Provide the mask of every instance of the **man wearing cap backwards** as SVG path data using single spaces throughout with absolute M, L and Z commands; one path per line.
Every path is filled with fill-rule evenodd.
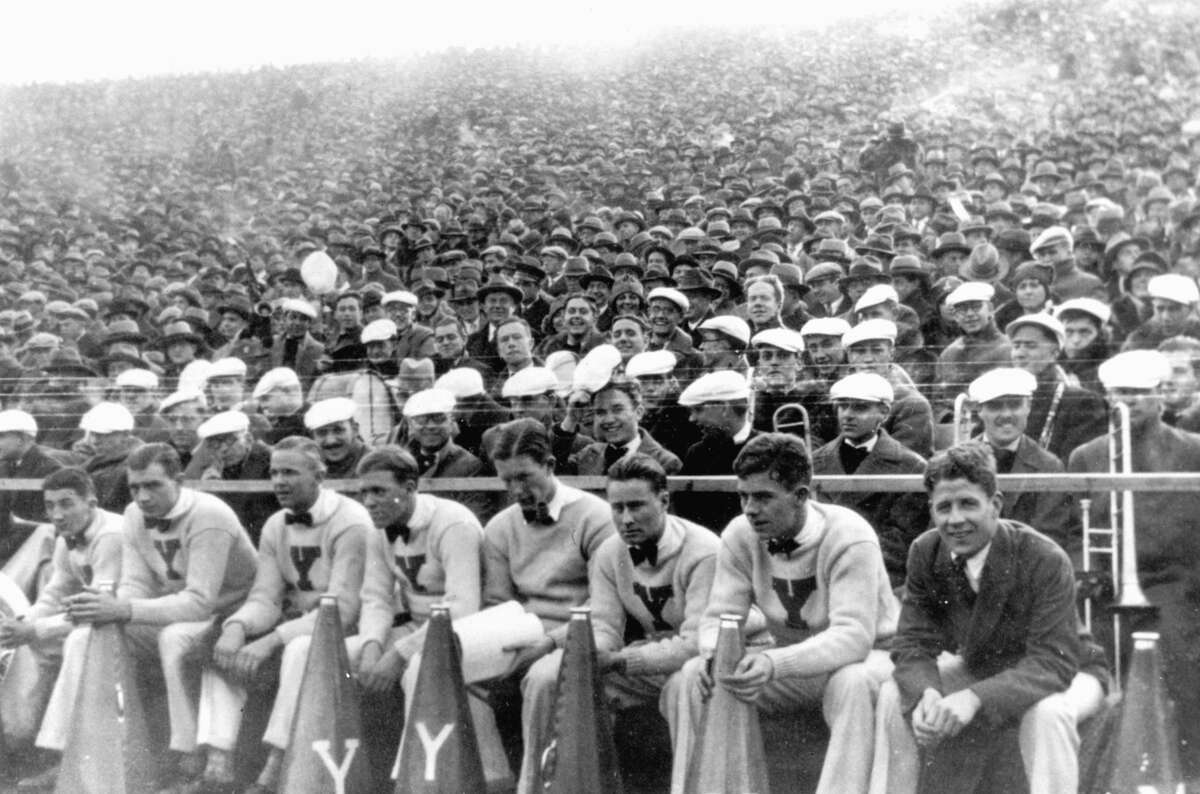
M 540 618 L 546 633 L 536 644 L 518 649 L 509 674 L 494 686 L 502 693 L 518 684 L 525 695 L 536 678 L 542 677 L 530 669 L 537 661 L 564 644 L 570 608 L 585 603 L 588 596 L 588 567 L 602 543 L 615 533 L 611 509 L 603 499 L 564 484 L 556 477 L 551 435 L 542 423 L 524 417 L 502 425 L 487 439 L 489 455 L 513 503 L 493 517 L 484 527 L 484 604 L 489 607 L 516 599 L 531 613 Z M 534 697 L 524 696 L 522 706 L 522 723 L 526 746 L 534 742 Z
M 1079 773 L 1077 720 L 1098 709 L 1104 693 L 1095 676 L 1080 669 L 1088 651 L 1080 642 L 1073 569 L 1067 555 L 1052 541 L 1026 525 L 1000 517 L 1002 497 L 997 489 L 995 464 L 988 446 L 973 441 L 939 453 L 929 462 L 924 476 L 934 527 L 914 541 L 909 559 L 906 593 L 892 650 L 895 671 L 879 692 L 871 791 L 883 794 L 974 791 L 985 777 L 998 747 L 1015 729 L 1031 791 L 1041 794 L 1077 791 Z
M 187 480 L 260 481 L 269 479 L 270 446 L 253 437 L 248 416 L 240 411 L 218 412 L 198 426 L 196 433 L 201 445 L 183 472 Z M 256 545 L 263 525 L 275 509 L 269 500 L 256 493 L 220 493 L 220 497 L 241 517 L 244 527 Z
M 1107 432 L 1107 408 L 1099 395 L 1069 383 L 1064 372 L 1057 364 L 1065 337 L 1062 325 L 1056 318 L 1040 313 L 1020 317 L 1009 324 L 1008 330 L 1012 344 L 1012 365 L 1030 372 L 1037 380 L 1037 386 L 1033 394 L 1026 434 L 1059 459 L 1064 461 L 1077 446 Z
M 945 299 L 962 334 L 939 354 L 936 372 L 936 395 L 932 402 L 936 418 L 952 407 L 956 395 L 964 391 L 971 381 L 988 370 L 1009 364 L 1011 359 L 1011 345 L 1009 339 L 996 326 L 993 307 L 994 287 L 982 282 L 965 282 L 951 292 Z
M 315 308 L 305 300 L 294 298 L 283 299 L 280 305 L 282 316 L 282 333 L 275 337 L 272 344 L 269 366 L 273 368 L 284 367 L 292 369 L 298 376 L 306 389 L 317 374 L 319 363 L 324 354 L 324 346 L 311 335 L 310 328 L 318 316 Z
M 794 436 L 774 433 L 751 438 L 732 465 L 743 510 L 721 533 L 713 584 L 698 631 L 699 656 L 687 662 L 680 671 L 679 703 L 664 702 L 676 749 L 673 762 L 672 792 L 682 792 L 698 721 L 713 686 L 723 686 L 740 699 L 770 713 L 820 706 L 831 733 L 817 793 L 866 792 L 872 757 L 875 693 L 892 668 L 885 652 L 872 648 L 894 633 L 899 606 L 892 593 L 876 533 L 863 518 L 846 508 L 810 499 L 811 464 L 804 443 Z M 716 644 L 721 614 L 747 615 L 753 606 L 762 612 L 767 626 L 749 626 L 748 651 L 732 674 L 714 682 L 709 671 Z
M 38 736 L 37 746 L 61 751 L 66 744 L 89 639 L 91 623 L 121 622 L 135 660 L 160 664 L 165 679 L 170 727 L 169 748 L 179 754 L 178 774 L 186 777 L 197 773 L 200 760 L 196 754 L 197 716 L 193 699 L 196 683 L 190 656 L 200 649 L 216 615 L 227 614 L 243 602 L 255 574 L 254 549 L 235 512 L 215 496 L 183 487 L 178 455 L 166 444 L 141 445 L 127 457 L 127 496 L 134 499 L 124 510 L 122 571 L 115 595 L 106 590 L 89 590 L 67 599 L 67 616 L 77 626 L 65 640 L 62 666 Z
M 51 455 L 49 450 L 37 443 L 38 425 L 33 416 L 21 410 L 0 411 L 0 477 L 6 479 L 40 479 L 63 467 L 63 463 Z M 7 561 L 29 536 L 34 524 L 44 522 L 46 518 L 43 496 L 40 491 L 26 491 L 0 490 L 0 561 Z
M 1200 301 L 1200 291 L 1194 278 L 1176 273 L 1171 273 L 1152 277 L 1147 287 L 1151 301 L 1153 313 L 1151 317 L 1131 332 L 1122 345 L 1122 350 L 1154 349 L 1168 337 L 1185 336 L 1200 340 L 1200 319 L 1195 312 Z
M 367 544 L 375 532 L 371 517 L 361 504 L 324 487 L 325 467 L 318 444 L 307 438 L 293 436 L 274 445 L 270 460 L 270 480 L 281 508 L 267 520 L 259 547 L 257 574 L 244 605 L 222 622 L 221 635 L 213 649 L 213 666 L 204 670 L 200 695 L 198 744 L 209 746 L 203 782 L 217 787 L 234 782 L 233 757 L 247 695 L 245 687 L 263 675 L 263 664 L 273 665 L 280 654 L 279 689 L 263 741 L 269 746 L 268 758 L 258 779 L 259 790 L 275 791 L 288 740 L 320 596 L 335 595 L 342 625 L 351 626 L 357 623 Z
M 1131 631 L 1160 631 L 1167 688 L 1181 716 L 1200 713 L 1200 663 L 1196 660 L 1200 642 L 1200 605 L 1195 594 L 1200 591 L 1200 536 L 1194 523 L 1200 512 L 1200 491 L 1160 492 L 1137 491 L 1133 495 L 1139 580 L 1146 597 L 1157 609 L 1157 615 L 1132 620 Z M 1163 386 L 1171 374 L 1169 361 L 1159 351 L 1132 351 L 1119 354 L 1101 364 L 1099 374 L 1111 403 L 1121 402 L 1129 407 L 1133 472 L 1200 472 L 1200 437 L 1163 423 Z M 1083 444 L 1071 453 L 1067 468 L 1071 472 L 1104 473 L 1110 471 L 1108 441 L 1106 434 Z M 1179 720 L 1181 755 L 1185 777 L 1200 775 L 1200 720 L 1185 718 Z M 1092 526 L 1111 526 L 1108 494 L 1092 493 L 1091 516 Z M 1098 640 L 1109 630 L 1108 621 L 1099 621 Z
M 307 409 L 304 400 L 300 379 L 292 369 L 281 367 L 267 371 L 259 380 L 252 393 L 252 399 L 257 405 L 259 413 L 267 419 L 270 425 L 261 438 L 270 446 L 282 439 L 292 435 L 305 435 L 307 431 L 303 419 Z
M 883 427 L 898 442 L 923 458 L 933 452 L 933 433 L 932 410 L 927 400 L 918 390 L 904 368 L 893 362 L 896 325 L 892 321 L 883 319 L 867 319 L 848 330 L 842 339 L 847 358 L 848 369 L 854 372 L 872 372 L 886 379 L 893 389 L 894 399 Z
M 681 705 L 677 690 L 681 678 L 673 675 L 697 652 L 697 629 L 710 591 L 719 541 L 711 530 L 671 514 L 666 471 L 653 459 L 637 452 L 620 460 L 608 470 L 607 497 L 618 534 L 601 543 L 589 573 L 589 598 L 597 647 L 597 665 L 603 676 L 606 699 L 621 709 L 656 702 Z M 550 734 L 555 686 L 561 662 L 561 652 L 556 651 L 535 663 L 526 679 L 525 697 L 532 701 L 519 792 L 539 791 L 539 760 Z
M 1062 473 L 1065 469 L 1063 462 L 1025 434 L 1036 380 L 1028 371 L 1014 368 L 999 368 L 979 376 L 968 388 L 968 399 L 972 410 L 976 412 L 982 425 L 982 440 L 988 443 L 992 450 L 998 474 L 1043 473 Z M 1000 516 L 1035 528 L 1055 541 L 1077 560 L 1079 519 L 1077 507 L 1069 494 L 1062 492 L 1015 491 L 1003 494 Z
M 40 589 L 36 602 L 22 619 L 0 618 L 0 649 L 18 649 L 17 654 L 31 654 L 36 677 L 32 680 L 18 675 L 8 675 L 0 685 L 0 715 L 9 752 L 24 750 L 23 755 L 28 756 L 62 657 L 62 644 L 72 628 L 66 614 L 66 600 L 97 582 L 114 582 L 120 579 L 122 550 L 122 517 L 97 508 L 94 485 L 81 468 L 57 469 L 44 479 L 39 495 L 55 531 L 56 539 L 45 585 Z
M 304 423 L 309 434 L 317 442 L 324 467 L 323 475 L 334 480 L 353 477 L 358 463 L 368 449 L 360 437 L 356 419 L 357 405 L 349 398 L 337 397 L 316 402 L 304 415 Z
M 1104 301 L 1109 297 L 1101 279 L 1097 275 L 1081 270 L 1076 261 L 1074 240 L 1070 232 L 1062 226 L 1053 226 L 1044 230 L 1032 243 L 1031 250 L 1034 257 L 1040 263 L 1050 265 L 1054 268 L 1053 288 L 1060 301 L 1065 301 L 1080 298 L 1089 298 Z
M 144 443 L 134 435 L 134 418 L 125 407 L 117 403 L 104 402 L 93 407 L 80 419 L 80 427 L 86 435 L 77 446 L 80 451 L 91 454 L 83 466 L 95 483 L 100 508 L 115 512 L 123 510 L 129 499 L 126 465 L 126 458 Z
M 645 411 L 639 425 L 682 460 L 688 448 L 699 441 L 701 437 L 700 428 L 689 420 L 689 409 L 677 403 L 681 388 L 673 372 L 677 363 L 674 355 L 665 351 L 648 351 L 636 354 L 626 363 L 624 375 L 637 381 L 642 392 Z
M 819 475 L 857 475 L 864 476 L 919 473 L 924 471 L 925 460 L 918 454 L 901 444 L 884 429 L 894 396 L 891 384 L 877 373 L 859 372 L 841 379 L 831 387 L 830 397 L 836 407 L 840 432 L 836 438 L 812 453 L 813 473 Z M 920 493 L 825 491 L 819 487 L 817 493 L 822 502 L 851 508 L 869 522 L 877 534 L 889 578 L 894 589 L 903 586 L 909 545 L 927 525 L 927 501 Z
M 638 424 L 644 413 L 641 389 L 636 380 L 623 376 L 614 376 L 592 394 L 581 389 L 574 391 L 567 400 L 567 410 L 561 423 L 554 428 L 554 452 L 556 460 L 565 461 L 557 470 L 563 474 L 602 476 L 617 462 L 637 453 L 652 458 L 669 474 L 676 474 L 683 468 L 680 459 L 673 453 L 666 449 Z M 593 422 L 593 435 L 598 440 L 572 453 L 573 442 L 579 437 L 578 428 L 589 411 Z

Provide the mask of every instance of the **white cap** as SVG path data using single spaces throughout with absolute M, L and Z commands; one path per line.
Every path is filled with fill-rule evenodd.
M 1200 291 L 1195 280 L 1186 276 L 1176 273 L 1169 273 L 1154 276 L 1148 281 L 1147 288 L 1150 297 L 1182 304 L 1194 304 L 1200 301 Z
M 244 361 L 238 358 L 230 357 L 226 357 L 214 361 L 208 371 L 207 376 L 208 380 L 221 377 L 229 377 L 244 378 L 247 373 L 247 367 Z
M 1062 226 L 1051 226 L 1042 231 L 1039 235 L 1032 243 L 1030 247 L 1030 251 L 1035 253 L 1040 249 L 1056 245 L 1061 242 L 1065 242 L 1070 250 L 1074 248 L 1074 240 L 1069 230 Z
M 304 426 L 310 430 L 314 430 L 334 423 L 347 421 L 353 419 L 357 410 L 357 405 L 353 399 L 342 397 L 336 397 L 322 400 L 312 405 L 304 415 Z
M 843 215 L 835 210 L 826 210 L 816 215 L 813 219 L 814 223 L 827 220 L 832 220 L 841 223 L 845 223 L 846 221 Z
M 294 298 L 286 298 L 281 301 L 279 305 L 282 310 L 286 312 L 293 312 L 301 314 L 315 320 L 318 316 L 317 311 L 308 301 Z
M 131 432 L 134 427 L 134 419 L 131 413 L 121 404 L 109 402 L 103 402 L 96 405 L 83 415 L 80 421 L 80 428 L 88 432 L 100 434 L 106 434 L 116 432 Z
M 451 414 L 454 410 L 456 402 L 454 394 L 448 390 L 435 387 L 419 391 L 410 396 L 405 403 L 402 412 L 404 417 L 412 417 L 435 414 Z
M 1169 378 L 1171 371 L 1170 362 L 1163 353 L 1152 350 L 1134 350 L 1120 353 L 1101 363 L 1098 369 L 1099 378 L 1106 389 L 1137 389 L 1148 390 L 1156 388 Z
M 552 372 L 555 376 L 557 383 L 556 391 L 561 397 L 569 393 L 573 385 L 576 371 L 580 362 L 572 351 L 560 350 L 551 353 L 545 357 L 544 367 Z
M 37 423 L 32 415 L 22 410 L 12 409 L 0 411 L 0 433 L 18 432 L 26 434 L 36 438 L 38 431 Z
M 677 305 L 683 313 L 688 311 L 690 304 L 689 300 L 683 293 L 676 289 L 671 287 L 658 287 L 651 290 L 647 297 L 647 303 L 655 299 L 665 299 Z
M 749 326 L 743 319 L 732 315 L 719 315 L 704 320 L 699 327 L 699 331 L 714 331 L 719 332 L 735 339 L 744 347 L 749 345 L 751 333 Z
M 850 328 L 842 337 L 842 343 L 844 347 L 870 340 L 886 340 L 894 343 L 897 336 L 897 325 L 892 321 L 880 318 L 874 318 L 862 322 Z
M 974 281 L 967 281 L 956 288 L 947 296 L 946 301 L 949 306 L 954 306 L 961 303 L 980 301 L 992 301 L 996 292 L 990 283 Z
M 745 401 L 749 399 L 750 392 L 749 383 L 743 375 L 734 371 L 724 370 L 705 374 L 686 387 L 678 399 L 679 405 L 687 407 L 713 402 Z
M 212 436 L 244 432 L 249 429 L 249 419 L 243 412 L 234 410 L 217 413 L 197 427 L 197 435 L 202 441 Z
M 299 388 L 301 384 L 299 377 L 292 368 L 282 367 L 277 367 L 266 372 L 259 380 L 253 390 L 252 397 L 258 399 L 279 388 L 292 387 Z
M 197 389 L 193 388 L 182 388 L 169 395 L 160 402 L 159 407 L 159 414 L 164 413 L 177 406 L 186 403 L 195 401 L 205 406 L 207 402 L 203 393 Z
M 559 387 L 559 382 L 553 371 L 545 367 L 537 367 L 531 366 L 520 370 L 504 382 L 500 394 L 505 398 L 535 396 L 556 391 Z
M 118 388 L 133 388 L 149 390 L 158 389 L 159 380 L 156 374 L 146 369 L 138 368 L 133 368 L 121 372 L 117 377 L 115 383 Z
M 1005 334 L 1011 337 L 1018 328 L 1029 325 L 1036 326 L 1045 330 L 1055 337 L 1060 348 L 1065 346 L 1065 329 L 1060 320 L 1046 312 L 1039 312 L 1030 314 L 1021 315 L 1009 323 L 1005 329 Z
M 196 359 L 186 364 L 179 376 L 176 386 L 177 390 L 203 390 L 213 363 L 205 359 Z
M 872 286 L 867 289 L 855 304 L 855 312 L 860 311 L 867 308 L 882 304 L 888 301 L 899 304 L 900 300 L 899 296 L 894 287 L 889 284 L 878 284 Z
M 851 327 L 844 319 L 834 317 L 827 317 L 823 318 L 815 318 L 808 321 L 802 326 L 800 333 L 802 337 L 813 336 L 832 336 L 841 339 Z
M 386 306 L 393 303 L 400 303 L 415 307 L 419 304 L 419 298 L 412 292 L 405 290 L 396 290 L 386 293 L 381 300 L 381 305 Z
M 753 347 L 768 346 L 794 353 L 801 353 L 804 349 L 804 343 L 802 335 L 798 332 L 786 328 L 778 327 L 764 330 L 759 332 L 752 337 L 751 342 Z
M 448 391 L 457 399 L 468 397 L 484 393 L 485 389 L 483 379 L 479 370 L 469 367 L 463 367 L 450 370 L 437 379 L 434 384 L 434 388 Z
M 362 344 L 373 342 L 387 341 L 396 338 L 398 330 L 395 324 L 391 319 L 382 318 L 373 321 L 363 328 L 360 335 L 360 339 Z
M 1111 317 L 1111 308 L 1102 301 L 1092 298 L 1083 297 L 1067 300 L 1057 306 L 1055 310 L 1055 316 L 1060 318 L 1063 313 L 1069 311 L 1075 311 L 1084 313 L 1096 318 L 1102 325 L 1106 324 Z
M 672 352 L 665 350 L 647 351 L 636 354 L 630 359 L 625 368 L 625 374 L 629 377 L 635 378 L 650 375 L 667 375 L 673 372 L 677 364 L 677 360 Z
M 864 372 L 851 374 L 835 382 L 830 389 L 830 400 L 857 400 L 890 404 L 894 401 L 894 389 L 886 379 L 877 374 Z
M 997 368 L 983 374 L 970 383 L 968 390 L 968 398 L 975 403 L 985 403 L 994 399 L 1007 396 L 1020 397 L 1031 397 L 1037 386 L 1035 375 L 1025 370 L 1016 368 Z

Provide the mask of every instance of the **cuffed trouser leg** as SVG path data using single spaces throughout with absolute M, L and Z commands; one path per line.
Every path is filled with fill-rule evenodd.
M 263 740 L 267 744 L 279 749 L 286 749 L 290 738 L 292 724 L 298 703 L 311 641 L 311 635 L 302 635 L 289 640 L 282 651 L 279 685 Z
M 245 688 L 229 680 L 225 675 L 215 668 L 207 668 L 202 672 L 196 743 L 231 753 L 236 748 L 243 711 L 249 695 Z
M 899 689 L 893 680 L 887 680 L 881 686 L 876 702 L 875 729 L 875 746 L 873 754 L 869 790 L 870 794 L 916 794 L 919 778 L 919 750 L 910 726 L 903 713 Z
M 673 755 L 671 785 L 671 794 L 683 794 L 688 767 L 697 729 L 703 716 L 704 700 L 701 694 L 698 679 L 706 663 L 702 657 L 693 657 L 679 671 L 670 678 L 660 700 L 660 711 L 667 721 L 672 739 Z
M 1077 729 L 1080 722 L 1098 711 L 1103 702 L 1103 690 L 1098 680 L 1088 673 L 1077 673 L 1067 691 L 1046 697 L 1025 712 L 1020 722 L 1019 743 L 1031 794 L 1074 793 L 1078 788 L 1078 757 L 1080 740 Z
M 67 733 L 83 672 L 87 645 L 91 631 L 91 626 L 79 626 L 71 631 L 64 640 L 62 664 L 49 700 L 36 741 L 36 746 L 51 750 L 62 751 L 66 745 Z

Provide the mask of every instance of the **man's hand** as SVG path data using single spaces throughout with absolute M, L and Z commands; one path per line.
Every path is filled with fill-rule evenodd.
M 743 657 L 733 672 L 720 678 L 719 683 L 727 689 L 739 699 L 745 702 L 754 702 L 761 690 L 771 679 L 774 673 L 773 661 L 765 653 L 750 653 Z
M 616 651 L 597 649 L 596 655 L 598 671 L 602 673 L 606 673 L 611 671 L 620 672 L 624 672 L 624 668 L 625 660 L 620 651 Z
M 36 632 L 32 624 L 28 622 L 14 619 L 6 619 L 0 622 L 0 647 L 7 649 L 16 648 L 33 642 L 36 638 Z
M 67 599 L 67 614 L 70 620 L 77 624 L 85 623 L 98 624 L 129 621 L 131 614 L 130 602 L 118 599 L 109 592 L 88 588 L 88 589 Z
M 933 722 L 933 715 L 936 708 L 941 699 L 941 694 L 935 689 L 927 687 L 912 714 L 912 726 L 917 743 L 922 747 L 932 747 L 939 743 L 943 737 L 936 729 Z
M 253 680 L 260 666 L 273 652 L 284 644 L 282 639 L 275 632 L 271 632 L 244 646 L 236 655 L 234 662 L 234 670 L 243 682 L 249 682 Z
M 943 737 L 952 737 L 957 735 L 973 720 L 981 705 L 979 697 L 969 689 L 963 689 L 941 699 L 934 707 L 933 723 Z
M 704 662 L 699 671 L 696 680 L 697 685 L 700 691 L 701 699 L 706 702 L 711 696 L 714 683 L 712 673 L 713 659 L 709 658 Z
M 542 657 L 552 652 L 555 648 L 554 640 L 547 636 L 530 645 L 522 645 L 506 646 L 501 649 L 506 652 L 516 651 L 516 655 L 510 667 L 509 675 L 524 674 L 532 664 Z
M 213 650 L 213 660 L 217 667 L 227 672 L 233 672 L 235 662 L 237 654 L 245 644 L 245 633 L 244 626 L 240 623 L 231 623 L 225 626 Z
M 566 433 L 575 432 L 584 419 L 587 409 L 591 402 L 591 395 L 586 391 L 580 389 L 572 392 L 567 399 L 565 415 L 562 424 L 562 428 Z
M 200 477 L 201 480 L 223 480 L 223 469 L 219 463 L 214 462 L 205 468 Z
M 406 666 L 403 656 L 392 646 L 385 652 L 381 653 L 377 643 L 371 642 L 364 651 L 359 676 L 360 683 L 367 692 L 375 694 L 385 694 L 390 691 L 398 684 Z M 368 667 L 368 655 L 375 657 Z

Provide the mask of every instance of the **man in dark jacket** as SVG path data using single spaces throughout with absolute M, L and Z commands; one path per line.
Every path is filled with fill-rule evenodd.
M 251 435 L 248 415 L 235 410 L 216 414 L 201 424 L 196 431 L 202 445 L 184 471 L 184 479 L 234 481 L 262 481 L 270 479 L 271 447 Z M 263 498 L 263 493 L 218 493 L 219 497 L 233 508 L 256 546 L 264 523 L 279 507 L 275 500 Z
M 123 405 L 106 402 L 95 406 L 82 417 L 79 427 L 86 433 L 81 445 L 81 451 L 89 451 L 91 455 L 83 466 L 94 482 L 99 506 L 111 512 L 122 513 L 130 500 L 128 486 L 126 460 L 132 452 L 144 443 L 134 435 L 134 417 Z
M 19 410 L 0 411 L 0 476 L 4 479 L 40 479 L 63 467 L 62 463 L 49 455 L 47 450 L 36 443 L 38 428 L 35 420 L 30 414 Z M 47 521 L 41 490 L 24 491 L 0 490 L 0 561 L 7 560 L 28 537 L 35 524 Z

